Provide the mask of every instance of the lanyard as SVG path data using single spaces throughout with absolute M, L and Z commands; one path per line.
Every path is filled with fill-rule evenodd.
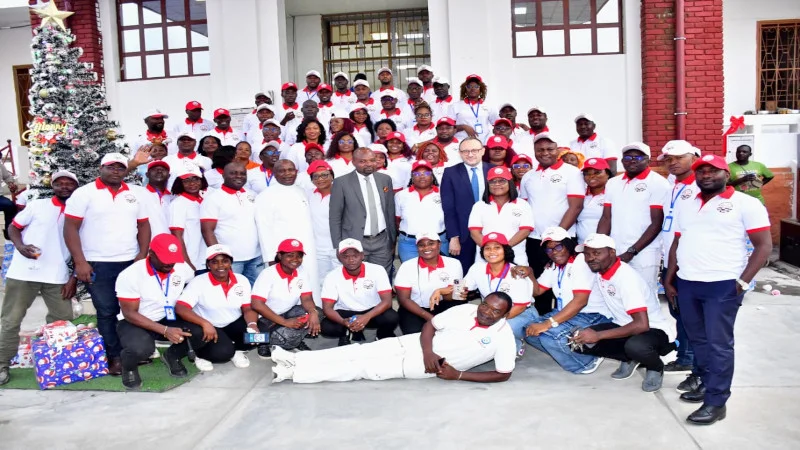
M 267 174 L 266 170 L 262 165 L 262 171 L 264 174 L 267 187 L 269 187 L 274 174 L 272 172 L 268 177 Z
M 682 186 L 678 192 L 672 197 L 670 205 L 670 211 L 672 211 L 677 200 L 677 199 L 681 194 L 686 187 L 686 184 L 680 183 L 683 185 Z M 675 187 L 673 187 L 673 194 L 675 191 Z
M 473 109 L 472 104 L 469 102 L 467 102 L 467 103 L 476 119 L 477 120 L 478 119 L 481 105 L 482 104 L 481 101 L 478 101 L 477 106 L 478 107 Z
M 167 276 L 166 283 L 162 284 L 161 278 L 159 277 L 157 272 L 153 264 L 151 262 L 151 267 L 154 273 L 154 276 L 159 285 L 161 291 L 165 298 L 165 301 L 167 301 L 169 293 L 169 287 L 171 275 L 171 271 Z
M 489 286 L 489 290 L 492 292 L 497 292 L 502 281 L 510 270 L 510 264 L 506 263 L 502 272 L 499 277 L 497 284 L 494 289 L 492 289 L 491 284 L 491 274 L 487 274 L 487 282 Z
M 558 268 L 558 274 L 557 283 L 559 291 L 557 298 L 557 307 L 559 311 L 563 308 L 563 300 L 562 296 L 563 292 L 561 288 L 564 275 L 566 271 L 566 264 L 563 266 Z

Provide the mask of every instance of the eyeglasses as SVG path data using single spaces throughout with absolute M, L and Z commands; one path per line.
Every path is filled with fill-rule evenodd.
M 424 176 L 431 176 L 433 172 L 429 171 L 416 171 L 411 174 L 413 178 Z
M 280 153 L 279 152 L 278 150 L 266 150 L 261 152 L 261 153 L 265 154 L 268 156 L 272 156 Z
M 355 141 L 352 139 L 341 139 L 337 142 L 339 142 L 339 144 L 351 145 L 354 144 Z
M 432 114 L 430 113 L 420 113 L 416 114 L 416 117 L 423 118 L 428 118 L 432 117 Z
M 628 162 L 635 161 L 640 162 L 648 158 L 646 155 L 626 155 L 622 157 L 622 161 L 624 162 Z
M 331 174 L 329 173 L 323 173 L 319 174 L 315 174 L 311 176 L 311 180 L 313 181 L 318 180 L 325 180 L 331 177 Z
M 555 252 L 559 252 L 563 250 L 565 248 L 563 244 L 558 244 L 552 248 L 545 248 L 545 252 L 548 256 L 549 255 Z
M 474 155 L 480 152 L 483 149 L 471 149 L 469 150 L 459 150 L 459 153 L 465 154 Z
M 491 185 L 493 184 L 496 185 L 507 184 L 508 182 L 509 181 L 503 178 L 495 178 L 487 182 Z
M 122 165 L 116 164 L 110 164 L 102 167 L 104 167 L 104 169 L 114 172 L 123 172 L 127 171 L 127 167 Z
M 511 128 L 508 125 L 504 124 L 498 124 L 500 125 L 495 125 L 494 127 L 499 130 L 507 130 Z
M 512 167 L 514 169 L 530 169 L 532 166 L 529 164 L 513 164 Z

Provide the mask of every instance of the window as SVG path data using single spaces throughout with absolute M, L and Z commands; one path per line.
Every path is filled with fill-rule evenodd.
M 156 0 L 152 1 L 132 0 L 117 0 L 117 16 L 120 53 L 121 74 L 123 80 L 151 79 L 204 75 L 210 74 L 210 65 L 205 0 Z
M 580 55 L 618 54 L 623 52 L 622 18 L 622 0 L 511 0 L 513 57 L 530 57 Z
M 418 65 L 430 64 L 430 37 L 427 10 L 421 10 L 404 10 L 323 16 L 324 41 L 323 47 L 325 79 L 329 80 L 337 71 L 347 73 L 351 81 L 358 72 L 366 73 L 368 83 L 374 89 L 379 86 L 376 71 L 385 65 L 393 70 L 395 87 L 405 89 L 407 77 L 416 77 Z
M 758 22 L 759 45 L 758 64 L 759 72 L 757 102 L 759 110 L 775 110 L 779 108 L 800 109 L 800 20 L 782 21 Z

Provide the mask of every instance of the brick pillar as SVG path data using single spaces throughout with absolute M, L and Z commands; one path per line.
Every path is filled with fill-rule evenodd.
M 685 59 L 687 116 L 686 121 L 686 139 L 707 153 L 722 154 L 721 137 L 723 118 L 723 87 L 724 83 L 722 45 L 722 0 L 685 0 L 685 20 L 686 42 Z M 658 151 L 668 141 L 677 137 L 675 114 L 676 110 L 675 59 L 675 2 L 663 0 L 643 0 L 641 9 L 643 92 L 643 136 L 645 142 Z
M 102 40 L 99 21 L 99 9 L 97 0 L 55 0 L 59 10 L 64 10 L 76 13 L 67 18 L 65 23 L 75 36 L 76 40 L 72 45 L 82 47 L 84 52 L 79 61 L 93 64 L 93 70 L 97 75 L 100 82 L 103 78 L 103 57 Z M 32 29 L 38 27 L 41 21 L 40 17 L 31 12 L 30 17 Z M 37 5 L 37 0 L 29 0 L 30 6 Z M 47 1 L 42 0 L 41 4 Z

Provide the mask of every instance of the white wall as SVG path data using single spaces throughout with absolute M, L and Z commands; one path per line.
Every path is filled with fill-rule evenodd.
M 431 14 L 431 30 L 449 28 L 450 67 L 434 67 L 438 73 L 450 77 L 454 95 L 467 74 L 479 73 L 488 85 L 488 102 L 497 106 L 508 101 L 518 109 L 518 121 L 526 122 L 525 113 L 530 106 L 539 106 L 549 114 L 548 126 L 562 145 L 566 145 L 576 136 L 573 118 L 581 112 L 591 113 L 595 116 L 598 132 L 611 139 L 620 146 L 627 142 L 642 139 L 642 116 L 640 28 L 640 5 L 638 0 L 625 0 L 623 9 L 625 53 L 620 55 L 523 58 L 513 58 L 510 8 L 490 0 L 447 0 L 449 15 L 444 19 L 441 14 Z M 431 59 L 438 62 L 447 60 L 434 54 Z M 440 0 L 431 0 L 436 2 L 436 11 L 441 10 Z
M 17 104 L 12 66 L 17 65 L 32 64 L 32 59 L 30 48 L 32 36 L 30 26 L 26 27 L 0 30 L 0 80 L 0 106 L 4 120 L 0 121 L 0 147 L 6 146 L 6 139 L 11 139 L 15 146 L 22 145 L 19 141 L 19 123 L 17 111 Z
M 323 44 L 321 15 L 305 15 L 293 17 L 294 33 L 294 41 L 293 56 L 295 62 L 289 74 L 289 80 L 292 80 L 302 87 L 305 86 L 305 74 L 310 70 L 316 70 L 323 74 Z
M 740 116 L 744 111 L 757 109 L 757 46 L 758 42 L 757 31 L 757 21 L 770 20 L 800 19 L 800 1 L 788 0 L 759 0 L 756 8 L 752 0 L 725 0 L 723 4 L 723 64 L 725 81 L 724 90 L 724 127 L 727 128 L 730 115 Z

